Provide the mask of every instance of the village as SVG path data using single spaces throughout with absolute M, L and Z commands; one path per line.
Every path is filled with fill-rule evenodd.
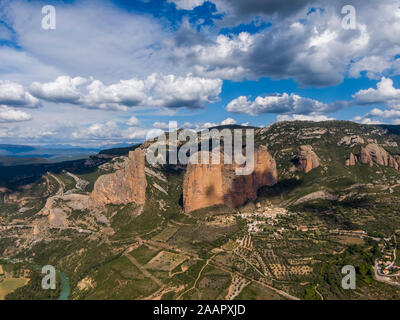
M 396 245 L 397 247 L 395 235 L 391 239 L 384 239 L 384 244 L 382 243 L 380 244 L 382 256 L 381 258 L 377 260 L 377 268 L 378 274 L 386 276 L 400 276 L 400 266 L 396 265 Z
M 238 215 L 243 219 L 247 221 L 248 233 L 256 233 L 265 232 L 265 225 L 275 226 L 278 222 L 278 216 L 288 215 L 287 209 L 281 207 L 273 206 L 268 200 L 263 206 L 260 202 L 256 204 L 256 209 L 252 212 L 242 212 Z M 279 229 L 281 233 L 285 229 Z

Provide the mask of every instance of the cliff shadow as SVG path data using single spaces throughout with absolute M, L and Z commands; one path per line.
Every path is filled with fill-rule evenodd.
M 287 195 L 302 185 L 303 181 L 300 179 L 291 178 L 289 179 L 285 179 L 278 181 L 276 185 L 270 186 L 265 186 L 261 187 L 258 191 L 258 197 L 268 198 L 279 197 L 283 197 Z

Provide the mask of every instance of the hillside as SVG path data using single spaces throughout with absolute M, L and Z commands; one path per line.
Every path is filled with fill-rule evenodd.
M 0 251 L 1 257 L 18 259 L 21 268 L 50 264 L 68 275 L 71 288 L 70 299 L 296 299 L 387 299 L 400 297 L 400 290 L 392 283 L 398 281 L 397 268 L 400 262 L 394 253 L 397 248 L 397 232 L 400 228 L 400 173 L 396 158 L 400 153 L 399 127 L 371 126 L 342 121 L 323 122 L 280 122 L 265 128 L 254 128 L 257 148 L 264 150 L 259 162 L 270 164 L 261 167 L 268 173 L 229 182 L 235 187 L 211 206 L 204 198 L 231 180 L 231 173 L 225 166 L 218 171 L 222 178 L 200 180 L 200 176 L 210 174 L 200 166 L 188 169 L 183 165 L 152 165 L 140 162 L 138 156 L 149 144 L 102 152 L 90 159 L 54 164 L 0 168 Z M 344 290 L 341 286 L 341 268 L 349 263 L 357 269 L 357 290 Z M 204 189 L 202 205 L 184 211 L 185 189 L 190 181 L 194 190 Z M 373 267 L 376 262 L 383 273 L 385 262 L 394 259 L 390 279 L 375 277 Z M 10 299 L 35 293 L 33 284 L 15 290 Z M 251 185 L 251 195 L 245 201 L 235 202 L 238 192 L 248 191 Z M 207 188 L 206 182 L 214 184 L 212 189 Z M 0 265 L 10 263 L 0 259 Z

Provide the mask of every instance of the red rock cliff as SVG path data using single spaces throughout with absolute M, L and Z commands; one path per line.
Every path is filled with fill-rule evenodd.
M 305 173 L 307 173 L 311 171 L 311 170 L 320 166 L 320 161 L 318 157 L 314 151 L 313 150 L 311 146 L 307 145 L 302 145 L 304 146 L 300 146 L 299 152 L 297 157 L 296 160 L 297 160 L 296 169 Z
M 244 176 L 236 175 L 235 170 L 238 166 L 234 164 L 230 165 L 223 162 L 223 157 L 221 154 L 221 164 L 216 165 L 212 164 L 195 164 L 189 163 L 186 171 L 183 188 L 183 204 L 185 213 L 211 206 L 224 204 L 231 207 L 237 207 L 250 200 L 255 200 L 257 197 L 257 191 L 263 186 L 270 186 L 276 184 L 277 180 L 277 171 L 275 161 L 268 152 L 266 146 L 261 146 L 255 150 L 254 165 L 254 170 L 250 175 Z M 211 153 L 207 152 L 203 155 L 210 157 Z M 198 156 L 198 153 L 193 156 Z
M 396 155 L 393 156 L 390 154 L 383 148 L 377 144 L 373 143 L 361 148 L 360 154 L 357 155 L 357 157 L 354 157 L 353 154 L 350 154 L 350 159 L 346 161 L 346 165 L 350 166 L 354 166 L 357 160 L 363 164 L 367 164 L 371 166 L 375 163 L 384 166 L 388 166 L 396 170 L 400 170 L 400 156 Z M 356 158 L 355 161 L 351 161 L 352 157 Z
M 96 181 L 91 197 L 97 205 L 115 204 L 118 205 L 131 203 L 144 204 L 146 199 L 146 190 L 147 184 L 145 172 L 145 153 L 141 149 L 137 149 L 134 151 L 129 153 L 129 160 L 127 164 L 124 168 L 119 170 L 114 173 L 102 176 Z

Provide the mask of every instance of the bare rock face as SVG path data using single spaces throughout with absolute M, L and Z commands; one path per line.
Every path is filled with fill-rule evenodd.
M 91 197 L 97 205 L 102 206 L 109 204 L 113 204 L 118 205 L 131 203 L 144 204 L 146 197 L 146 190 L 147 184 L 145 172 L 145 153 L 141 149 L 137 149 L 129 153 L 129 158 L 128 162 L 124 168 L 114 173 L 102 176 L 96 181 Z
M 357 160 L 356 156 L 352 153 L 351 152 L 348 160 L 347 158 L 345 165 L 348 166 L 355 166 L 357 161 Z
M 396 158 L 390 155 L 389 156 L 389 167 L 390 167 L 396 170 L 399 170 L 400 166 L 400 161 L 399 163 L 397 159 L 396 161 Z
M 364 139 L 357 135 L 353 135 L 355 136 L 346 136 L 341 139 L 338 143 L 339 146 L 344 145 L 350 147 L 352 147 L 358 144 L 364 144 Z
M 359 161 L 364 164 L 367 164 L 372 167 L 374 163 L 384 166 L 388 166 L 396 170 L 400 170 L 400 156 L 396 155 L 394 156 L 390 155 L 387 151 L 376 143 L 372 143 L 367 145 L 366 147 L 362 147 L 360 153 L 355 157 L 351 152 L 350 156 L 350 160 L 346 160 L 346 165 L 350 166 L 355 165 L 355 162 Z M 352 163 L 352 157 L 356 160 Z
M 300 146 L 299 153 L 296 159 L 296 164 L 295 166 L 297 170 L 302 171 L 306 173 L 310 172 L 311 170 L 320 166 L 320 161 L 318 157 L 310 145 L 302 145 L 304 146 Z
M 255 150 L 254 163 L 254 170 L 251 174 L 244 176 L 236 175 L 235 169 L 239 167 L 235 164 L 224 164 L 224 158 L 222 153 L 220 164 L 209 164 L 197 164 L 189 163 L 186 171 L 183 188 L 183 204 L 185 213 L 211 206 L 224 204 L 230 207 L 237 207 L 250 200 L 255 200 L 257 197 L 257 191 L 263 186 L 270 186 L 276 184 L 277 180 L 277 172 L 275 160 L 271 156 L 264 145 Z M 201 156 L 211 158 L 211 153 L 202 151 Z M 200 154 L 193 154 L 194 158 Z
M 389 162 L 389 153 L 384 149 L 378 145 L 374 143 L 375 144 L 369 144 L 365 147 L 362 147 L 361 150 L 359 157 L 360 158 L 360 162 L 364 164 L 368 164 L 372 165 L 374 163 L 385 166 L 388 166 Z

